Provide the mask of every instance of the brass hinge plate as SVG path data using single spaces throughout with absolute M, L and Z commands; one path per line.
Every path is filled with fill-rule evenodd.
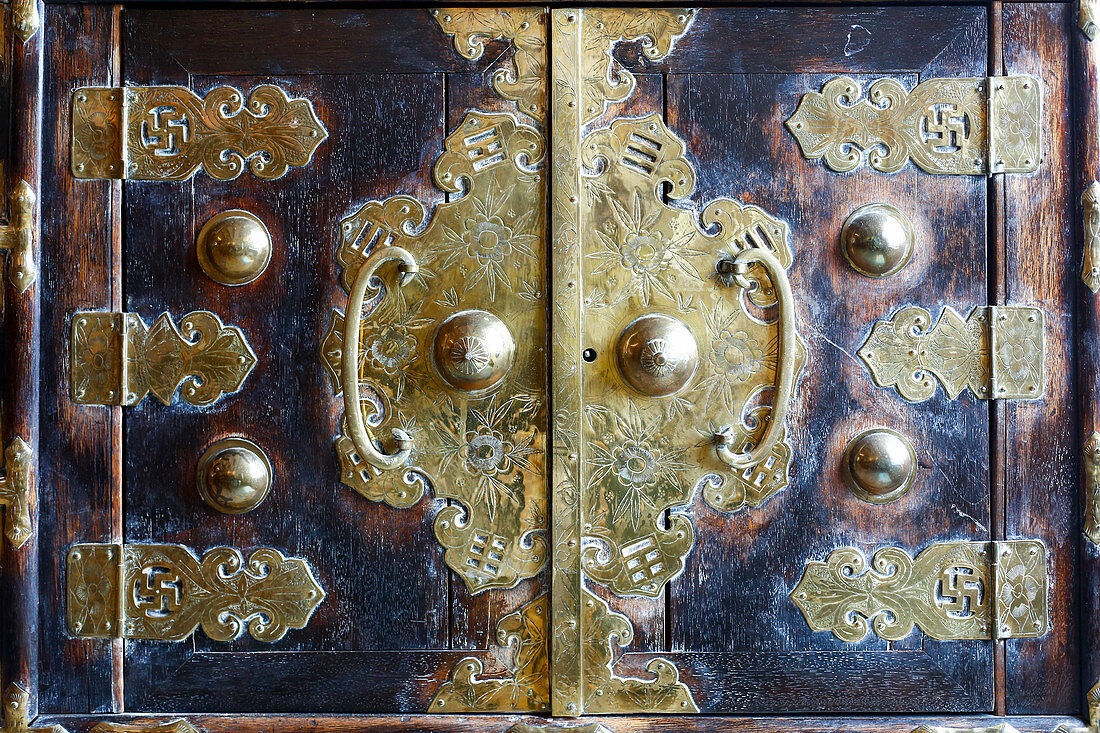
M 864 152 L 871 167 L 884 172 L 898 171 L 910 160 L 927 173 L 975 175 L 1036 172 L 1041 161 L 1042 92 L 1038 80 L 1024 75 L 986 78 L 934 78 L 922 82 L 909 92 L 894 78 L 878 79 L 870 85 L 866 98 L 854 103 L 862 91 L 859 83 L 848 77 L 837 77 L 825 83 L 820 92 L 807 92 L 786 124 L 807 159 L 822 159 L 829 168 L 841 172 L 853 170 L 863 164 Z
M 875 383 L 881 387 L 894 387 L 905 400 L 917 402 L 927 400 L 935 394 L 938 382 L 951 400 L 968 388 L 979 399 L 1036 399 L 1043 396 L 1045 384 L 1045 333 L 1043 312 L 1039 308 L 1020 306 L 981 306 L 973 309 L 966 320 L 950 306 L 944 307 L 934 327 L 929 310 L 912 305 L 875 324 L 867 340 L 857 353 L 868 367 Z
M 258 548 L 246 561 L 238 550 L 226 547 L 211 549 L 199 560 L 188 547 L 168 544 L 77 544 L 69 550 L 67 564 L 67 619 L 69 632 L 76 637 L 108 637 L 180 641 L 188 638 L 200 625 L 207 636 L 216 641 L 228 641 L 241 635 L 245 629 L 258 641 L 270 642 L 280 640 L 290 629 L 302 629 L 325 595 L 303 558 L 288 558 L 275 548 Z
M 36 194 L 27 182 L 20 181 L 10 198 L 10 223 L 0 228 L 0 248 L 9 252 L 8 277 L 14 287 L 20 292 L 26 292 L 37 279 L 37 265 L 35 259 L 35 250 L 38 237 Z
M 813 631 L 830 631 L 844 642 L 858 642 L 872 629 L 881 638 L 895 642 L 909 635 L 915 626 L 936 640 L 1035 638 L 1045 635 L 1049 629 L 1046 545 L 1036 539 L 994 542 L 953 542 L 933 544 L 913 558 L 902 548 L 889 547 L 878 550 L 870 563 L 859 549 L 851 547 L 834 550 L 825 561 L 809 561 L 791 596 Z
M 0 505 L 7 507 L 4 523 L 4 533 L 15 548 L 25 544 L 32 534 L 29 498 L 33 485 L 34 478 L 33 463 L 33 453 L 29 445 L 17 436 L 10 443 L 4 454 L 5 468 L 4 474 L 0 479 Z
M 317 147 L 327 138 L 328 132 L 317 117 L 310 100 L 289 97 L 285 91 L 271 84 L 255 87 L 248 96 L 231 87 L 218 87 L 202 98 L 185 87 L 169 86 L 110 88 L 86 87 L 75 90 L 72 105 L 72 173 L 82 179 L 186 180 L 202 167 L 211 176 L 222 181 L 237 178 L 247 165 L 258 178 L 275 179 L 285 175 L 290 167 L 308 165 Z
M 183 317 L 179 329 L 166 312 L 149 327 L 134 313 L 78 312 L 73 317 L 71 351 L 71 387 L 74 401 L 82 404 L 131 406 L 139 402 L 151 392 L 166 405 L 170 404 L 178 388 L 182 385 L 181 396 L 188 403 L 201 406 L 213 403 L 225 393 L 237 392 L 257 362 L 257 358 L 239 328 L 224 325 L 215 314 L 198 310 Z

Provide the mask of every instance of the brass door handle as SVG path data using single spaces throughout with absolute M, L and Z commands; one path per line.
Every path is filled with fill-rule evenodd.
M 373 276 L 383 264 L 393 261 L 399 262 L 401 274 L 396 283 L 402 287 L 411 282 L 419 270 L 417 263 L 408 251 L 400 247 L 386 246 L 373 251 L 362 264 L 351 287 L 344 325 L 344 336 L 341 360 L 345 414 L 349 436 L 363 459 L 372 466 L 382 470 L 391 470 L 404 464 L 410 455 L 413 441 L 410 435 L 399 429 L 392 431 L 399 451 L 391 454 L 382 453 L 375 446 L 373 433 L 363 420 L 360 402 L 358 364 L 360 317 L 366 294 Z
M 735 453 L 731 448 L 734 438 L 740 433 L 733 426 L 725 426 L 715 434 L 716 453 L 723 462 L 734 468 L 744 468 L 755 465 L 767 457 L 780 439 L 793 390 L 796 356 L 796 337 L 793 294 L 785 269 L 775 255 L 766 249 L 751 248 L 742 251 L 735 256 L 732 263 L 734 280 L 742 287 L 748 288 L 751 284 L 746 274 L 751 263 L 757 262 L 764 266 L 775 289 L 779 311 L 779 343 L 774 400 L 768 425 L 758 445 L 745 453 Z

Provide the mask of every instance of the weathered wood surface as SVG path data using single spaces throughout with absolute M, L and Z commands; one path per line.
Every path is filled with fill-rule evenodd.
M 1005 441 L 994 450 L 1003 450 L 1005 466 L 1006 539 L 1037 538 L 1046 543 L 1049 563 L 1051 632 L 1040 639 L 1006 641 L 1006 711 L 1015 714 L 1071 713 L 1081 709 L 1081 685 L 1095 683 L 1095 675 L 1082 681 L 1078 592 L 1086 587 L 1077 581 L 1080 522 L 1077 493 L 1080 482 L 1079 402 L 1075 375 L 1076 343 L 1075 292 L 1086 289 L 1080 278 L 1081 250 L 1074 246 L 1074 215 L 1080 205 L 1075 197 L 1071 117 L 1073 87 L 1069 64 L 1069 37 L 1078 33 L 1074 8 L 1062 4 L 1006 4 L 1003 9 L 1004 73 L 1038 77 L 1044 95 L 1042 161 L 1038 174 L 1005 177 L 1004 251 L 997 262 L 1004 272 L 1005 303 L 1040 306 L 1046 317 L 1046 390 L 1040 401 L 1005 401 Z

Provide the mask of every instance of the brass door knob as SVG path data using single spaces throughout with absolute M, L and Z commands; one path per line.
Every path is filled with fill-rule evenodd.
M 698 362 L 698 347 L 694 336 L 685 324 L 673 317 L 661 314 L 648 314 L 640 317 L 628 324 L 619 337 L 616 347 L 617 366 L 625 381 L 638 392 L 651 397 L 663 397 L 679 391 L 692 378 Z
M 252 213 L 242 210 L 228 210 L 219 213 L 206 222 L 200 231 L 196 244 L 198 260 L 204 272 L 212 279 L 221 284 L 233 286 L 243 285 L 255 281 L 264 271 L 270 262 L 272 251 L 272 243 L 270 233 L 262 221 Z
M 859 207 L 848 218 L 842 227 L 841 240 L 842 250 L 849 263 L 857 272 L 872 278 L 883 278 L 897 273 L 908 263 L 912 255 L 914 238 L 912 223 L 906 215 L 894 206 L 883 203 L 873 203 Z
M 913 446 L 903 435 L 891 429 L 879 427 L 862 432 L 849 442 L 842 457 L 841 469 L 844 480 L 850 490 L 859 498 L 872 503 L 880 504 L 892 502 L 902 497 L 911 487 L 916 476 L 917 460 Z
M 226 514 L 240 514 L 253 510 L 264 501 L 270 489 L 273 477 L 271 463 L 262 449 L 251 441 L 241 438 L 227 438 L 219 441 L 210 446 L 200 459 L 197 471 L 197 482 L 200 495 L 211 508 Z
M 516 347 L 514 339 L 506 324 L 498 316 L 483 310 L 468 310 L 456 314 L 446 319 L 439 327 L 434 337 L 433 350 L 433 363 L 440 377 L 450 386 L 464 391 L 479 392 L 491 388 L 507 375 L 514 359 Z

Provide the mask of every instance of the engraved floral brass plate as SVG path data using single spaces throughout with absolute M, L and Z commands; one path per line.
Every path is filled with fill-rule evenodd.
M 835 549 L 825 562 L 809 561 L 790 596 L 814 631 L 830 631 L 842 641 L 855 642 L 863 639 L 871 628 L 882 639 L 897 641 L 911 634 L 915 625 L 928 636 L 940 640 L 1011 638 L 1037 638 L 1047 633 L 1049 625 L 1046 547 L 1038 540 L 1021 540 L 1002 542 L 958 542 L 933 544 L 912 559 L 906 551 L 891 546 L 875 552 L 869 568 L 867 559 L 858 548 Z
M 976 307 L 965 320 L 952 307 L 945 307 L 934 326 L 927 310 L 914 306 L 901 309 L 890 319 L 875 324 L 867 341 L 857 354 L 868 366 L 875 383 L 881 387 L 894 387 L 904 399 L 916 402 L 927 400 L 935 394 L 938 382 L 943 387 L 949 399 L 954 399 L 967 387 L 979 399 L 1036 399 L 1043 395 L 1045 380 L 1045 338 L 1043 312 L 1037 308 L 1018 306 Z
M 238 550 L 226 547 L 209 550 L 200 561 L 188 548 L 177 545 L 141 544 L 77 544 L 69 551 L 67 565 L 67 619 L 69 632 L 75 636 L 133 638 L 178 641 L 188 638 L 200 625 L 207 636 L 216 641 L 230 641 L 246 631 L 258 641 L 271 642 L 282 639 L 289 629 L 302 629 L 325 596 L 304 559 L 288 558 L 275 548 L 258 548 L 246 560 Z
M 850 171 L 862 165 L 864 151 L 872 168 L 886 172 L 898 171 L 910 159 L 926 173 L 979 175 L 997 173 L 1024 173 L 1036 171 L 1041 160 L 1040 129 L 1042 98 L 1039 82 L 1034 78 L 1013 76 L 986 78 L 940 78 L 925 80 L 908 92 L 896 79 L 879 79 L 870 85 L 866 99 L 857 101 L 861 91 L 859 83 L 849 77 L 837 77 L 827 82 L 820 92 L 807 92 L 786 124 L 807 159 L 823 159 L 828 168 L 838 171 Z
M 1082 195 L 1082 223 L 1084 238 L 1082 268 L 1081 276 L 1083 281 L 1094 294 L 1100 291 L 1100 182 L 1094 180 Z
M 217 316 L 207 311 L 197 311 L 184 316 L 179 329 L 165 312 L 149 327 L 134 313 L 77 312 L 72 319 L 71 370 L 73 400 L 82 404 L 117 405 L 129 406 L 139 403 L 150 391 L 167 406 L 182 385 L 181 396 L 187 402 L 199 406 L 213 403 L 225 393 L 238 391 L 256 363 L 256 357 L 239 328 L 225 326 Z
M 258 178 L 273 179 L 285 175 L 290 167 L 308 165 L 317 147 L 327 138 L 327 131 L 317 117 L 309 100 L 289 97 L 280 87 L 264 85 L 254 88 L 248 96 L 231 87 L 218 87 L 202 98 L 185 87 L 167 86 L 112 88 L 85 87 L 74 91 L 72 106 L 72 172 L 76 178 L 91 179 L 185 180 L 201 168 L 218 180 L 236 179 L 248 167 Z
M 337 442 L 342 481 L 368 499 L 406 508 L 420 500 L 426 487 L 455 502 L 438 512 L 433 526 L 447 563 L 465 582 L 471 592 L 510 587 L 538 572 L 547 559 L 545 467 L 545 213 L 542 134 L 509 114 L 471 112 L 446 141 L 446 149 L 433 167 L 436 185 L 457 197 L 437 207 L 429 220 L 422 204 L 406 195 L 368 203 L 340 223 L 341 244 L 336 252 L 356 323 L 349 328 L 343 313 L 335 311 L 321 350 L 337 393 L 345 396 L 345 428 Z M 396 433 L 399 451 L 386 455 L 373 430 Z M 357 345 L 345 354 L 349 335 Z M 361 312 L 369 289 L 370 308 Z
M 14 437 L 4 452 L 4 473 L 0 480 L 0 505 L 5 506 L 4 534 L 15 548 L 22 547 L 32 535 L 32 529 L 28 499 L 34 479 L 33 464 L 33 457 L 30 446 L 19 437 Z
M 668 581 L 678 575 L 695 536 L 690 521 L 666 510 L 686 503 L 700 484 L 707 503 L 723 512 L 759 505 L 787 485 L 791 451 L 784 437 L 784 413 L 804 357 L 794 321 L 792 296 L 785 272 L 792 262 L 786 225 L 760 209 L 727 198 L 713 201 L 701 212 L 669 205 L 657 194 L 663 181 L 671 184 L 670 197 L 677 199 L 691 195 L 696 176 L 684 157 L 684 145 L 655 114 L 638 120 L 619 120 L 588 135 L 582 148 L 582 163 L 595 173 L 582 176 L 585 227 L 583 273 L 577 297 L 583 298 L 582 353 L 572 354 L 582 372 L 581 479 L 586 509 L 582 563 L 586 574 L 621 595 L 657 595 Z M 760 393 L 773 389 L 772 404 L 757 402 Z

